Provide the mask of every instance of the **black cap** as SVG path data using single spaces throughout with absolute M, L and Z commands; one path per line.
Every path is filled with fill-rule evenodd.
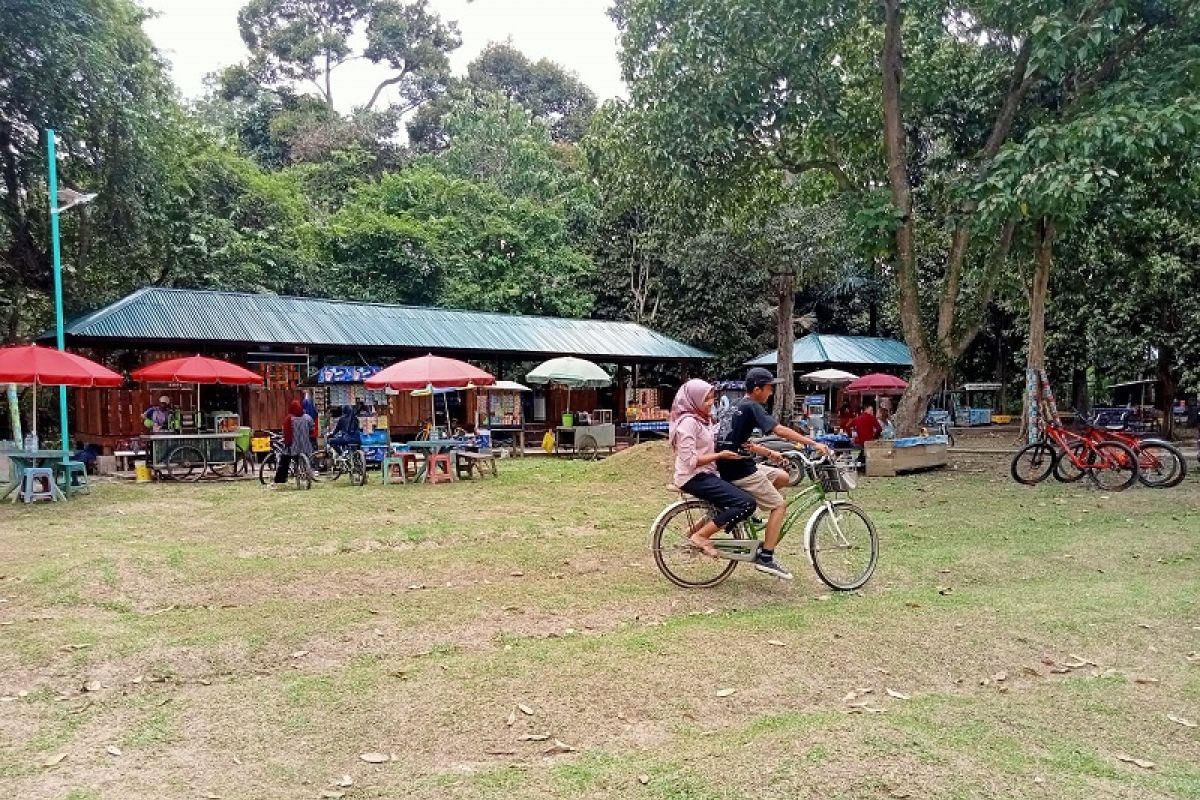
M 754 367 L 748 370 L 745 379 L 745 388 L 747 392 L 751 391 L 760 386 L 781 384 L 781 380 L 772 375 L 770 371 L 761 367 Z

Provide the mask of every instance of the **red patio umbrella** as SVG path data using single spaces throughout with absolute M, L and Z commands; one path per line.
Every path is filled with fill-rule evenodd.
M 898 377 L 881 373 L 872 373 L 863 376 L 843 387 L 843 392 L 855 394 L 898 395 L 903 394 L 907 387 L 907 383 Z
M 375 389 L 391 388 L 397 390 L 416 390 L 429 389 L 431 400 L 431 425 L 436 416 L 436 403 L 432 389 L 443 388 L 457 388 L 470 385 L 487 386 L 495 383 L 494 376 L 463 361 L 430 355 L 398 362 L 380 371 L 365 381 L 366 388 Z
M 200 385 L 205 384 L 242 385 L 263 384 L 263 378 L 258 374 L 233 363 L 219 359 L 196 355 L 159 361 L 134 371 L 130 374 L 135 380 L 146 382 L 191 383 L 196 385 L 196 411 L 200 414 Z
M 121 387 L 125 379 L 118 373 L 79 355 L 31 344 L 0 349 L 0 383 L 34 385 L 33 403 L 32 434 L 37 435 L 37 398 L 36 387 L 43 385 L 81 387 Z
M 166 382 L 204 384 L 242 385 L 260 384 L 264 381 L 260 375 L 233 363 L 219 359 L 197 355 L 165 360 L 148 365 L 132 372 L 131 376 L 136 380 L 146 382 Z

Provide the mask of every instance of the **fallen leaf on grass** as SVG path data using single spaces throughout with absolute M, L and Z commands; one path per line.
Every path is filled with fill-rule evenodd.
M 1122 762 L 1134 764 L 1140 768 L 1149 770 L 1155 767 L 1155 762 L 1148 760 L 1134 757 L 1124 754 L 1117 754 L 1117 759 Z
M 223 796 L 213 793 L 209 792 L 204 794 L 203 797 L 207 800 L 223 800 Z
M 1139 676 L 1134 678 L 1134 682 L 1138 684 L 1149 685 L 1159 684 L 1161 680 L 1151 677 Z
M 100 681 L 96 680 L 88 681 L 82 687 L 84 692 L 97 692 L 102 689 L 102 685 Z
M 506 726 L 511 727 L 516 723 L 516 711 L 512 710 L 508 715 L 506 719 Z
M 638 776 L 638 780 L 641 785 L 648 785 L 650 779 L 649 775 L 643 774 Z
M 525 574 L 521 571 L 517 570 L 510 572 L 510 576 L 513 577 L 523 577 L 524 575 Z
M 536 742 L 547 741 L 551 738 L 551 734 L 527 734 L 520 737 L 521 741 L 529 741 Z
M 565 743 L 555 738 L 552 746 L 545 751 L 546 755 L 551 755 L 568 753 L 576 751 L 576 748 Z
M 856 691 L 849 691 L 843 698 L 843 702 L 850 702 L 856 699 L 858 695 Z
M 326 790 L 321 793 L 321 797 L 324 800 L 339 800 L 345 796 L 344 792 L 333 790 Z
M 235 756 L 233 756 L 231 760 L 236 765 L 242 765 L 242 761 L 239 757 Z
M 360 754 L 359 759 L 367 763 L 378 764 L 388 762 L 390 759 L 387 754 L 379 752 L 366 752 Z
M 121 756 L 122 754 L 121 749 L 113 745 L 110 745 L 105 748 L 106 753 L 112 756 Z
M 291 658 L 296 659 L 302 658 L 310 653 L 308 650 L 298 650 L 290 654 Z
M 52 767 L 57 765 L 63 761 L 67 757 L 67 753 L 61 753 L 48 757 L 43 763 L 43 767 Z
M 724 698 L 729 697 L 735 694 L 737 690 L 733 688 L 724 688 L 716 690 L 716 696 L 719 698 Z
M 534 709 L 527 705 L 523 704 L 519 704 L 517 708 L 526 716 L 533 716 L 535 713 Z
M 886 691 L 887 695 L 893 698 L 901 700 L 910 700 L 911 696 L 887 687 Z
M 347 774 L 345 774 L 337 781 L 335 785 L 340 788 L 348 788 L 353 786 L 354 782 L 351 776 Z
M 1008 679 L 1007 672 L 1002 671 L 995 673 L 992 677 L 992 679 L 997 682 L 1002 682 Z
M 885 713 L 886 709 L 880 707 L 872 706 L 869 701 L 863 701 L 861 702 L 853 703 L 849 704 L 848 713 Z
M 1174 715 L 1168 715 L 1168 720 L 1187 728 L 1194 728 L 1198 727 L 1198 723 L 1186 718 L 1181 717 Z
M 516 755 L 516 751 L 511 749 L 499 748 L 489 748 L 484 751 L 486 755 L 497 756 L 511 756 Z
M 938 594 L 944 596 L 952 595 L 954 591 L 953 587 L 946 586 L 942 586 L 937 588 Z
M 787 645 L 784 641 L 776 640 L 772 639 L 767 641 L 768 646 L 781 647 L 786 647 Z

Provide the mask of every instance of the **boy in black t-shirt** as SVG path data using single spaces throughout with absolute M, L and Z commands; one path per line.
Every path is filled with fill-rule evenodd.
M 765 434 L 773 434 L 798 444 L 812 446 L 827 456 L 831 451 L 828 447 L 790 428 L 781 425 L 767 413 L 764 404 L 770 399 L 779 380 L 764 368 L 756 367 L 748 371 L 745 382 L 746 395 L 735 406 L 731 414 L 727 431 L 717 449 L 763 455 L 776 463 L 783 463 L 785 458 L 781 453 L 748 441 L 756 429 Z M 782 526 L 786 516 L 786 503 L 779 490 L 788 484 L 788 476 L 785 470 L 755 464 L 751 456 L 739 459 L 723 460 L 716 462 L 722 478 L 752 495 L 760 508 L 769 513 L 764 540 L 754 562 L 755 569 L 783 579 L 792 579 L 792 575 L 774 556 L 774 550 L 780 539 Z

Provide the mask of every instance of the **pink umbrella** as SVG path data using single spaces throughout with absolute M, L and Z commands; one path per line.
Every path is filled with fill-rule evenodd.
M 897 395 L 903 394 L 907 387 L 907 383 L 898 377 L 881 373 L 871 373 L 858 378 L 844 387 L 842 391 L 852 394 Z
M 431 399 L 431 422 L 436 416 L 436 404 L 433 389 L 458 388 L 468 386 L 487 386 L 495 383 L 494 376 L 463 361 L 431 355 L 400 361 L 380 371 L 365 381 L 366 388 L 378 389 L 389 388 L 397 390 L 429 390 Z

